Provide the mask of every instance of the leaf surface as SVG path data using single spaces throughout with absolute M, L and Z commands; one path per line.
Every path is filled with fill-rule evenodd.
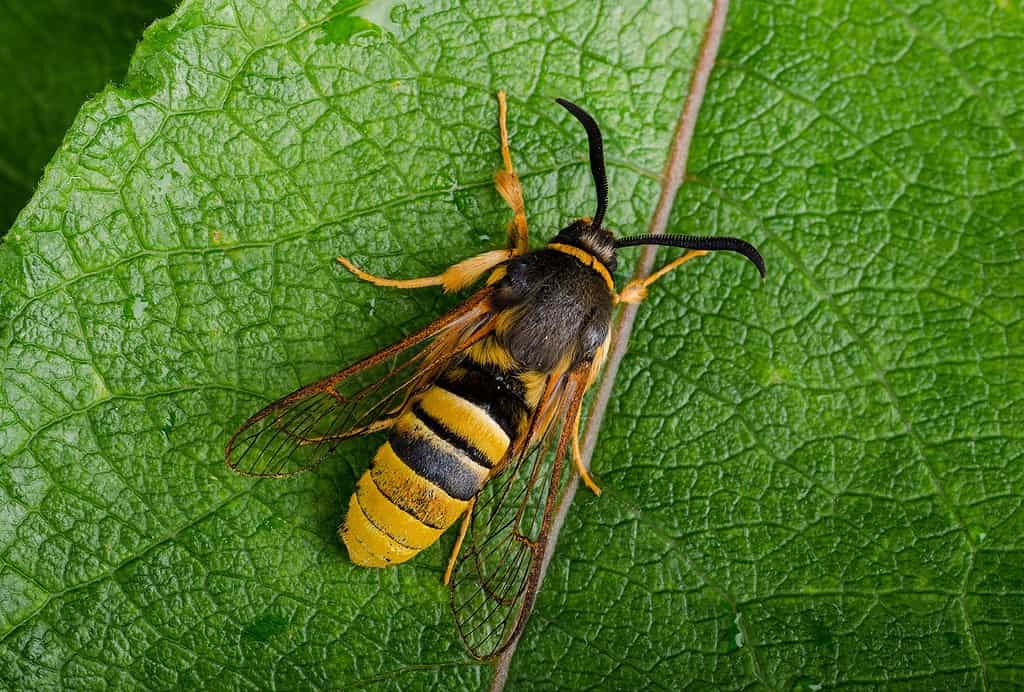
M 232 429 L 263 404 L 395 339 L 454 303 L 450 296 L 376 289 L 355 281 L 332 262 L 339 252 L 380 275 L 423 276 L 503 241 L 508 213 L 490 182 L 498 160 L 495 90 L 509 91 L 511 134 L 535 244 L 593 206 L 583 133 L 550 99 L 571 97 L 599 116 L 610 162 L 612 226 L 622 235 L 644 232 L 708 17 L 708 3 L 400 5 L 193 0 L 148 31 L 123 84 L 84 106 L 35 195 L 0 249 L 0 512 L 0 678 L 28 686 L 301 687 L 485 688 L 494 670 L 467 657 L 456 637 L 440 579 L 450 539 L 398 570 L 353 568 L 333 532 L 379 438 L 333 465 L 286 483 L 235 478 L 222 466 L 222 448 Z M 804 687 L 901 682 L 907 686 L 1000 687 L 1021 680 L 1023 387 L 1020 291 L 1024 109 L 1020 13 L 1009 5 L 909 3 L 878 8 L 734 4 L 670 229 L 740 235 L 760 244 L 770 264 L 767 284 L 730 256 L 694 264 L 657 284 L 642 309 L 597 448 L 593 467 L 607 494 L 577 499 L 510 675 L 512 687 Z

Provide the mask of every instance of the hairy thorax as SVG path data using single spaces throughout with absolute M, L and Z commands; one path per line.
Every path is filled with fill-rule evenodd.
M 540 372 L 553 372 L 570 368 L 581 362 L 592 359 L 608 334 L 613 304 L 612 294 L 601 275 L 572 256 L 549 249 L 541 249 L 510 261 L 505 267 L 505 275 L 496 284 L 495 306 L 502 310 L 496 326 L 494 339 L 521 369 Z

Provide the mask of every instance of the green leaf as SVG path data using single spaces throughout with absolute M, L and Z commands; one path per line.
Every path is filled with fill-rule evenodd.
M 69 125 L 85 98 L 99 91 L 108 83 L 123 76 L 133 49 L 145 25 L 173 10 L 175 0 L 39 0 L 28 2 L 6 0 L 0 3 L 0 116 L 0 237 L 8 230 L 16 215 L 29 199 L 47 161 L 52 157 Z
M 221 461 L 227 435 L 259 405 L 391 341 L 457 300 L 426 291 L 372 289 L 336 268 L 338 252 L 382 275 L 422 276 L 503 241 L 509 214 L 490 182 L 498 160 L 495 90 L 509 91 L 511 134 L 535 244 L 593 206 L 583 133 L 550 99 L 569 96 L 596 114 L 604 129 L 612 179 L 609 222 L 622 235 L 645 231 L 711 8 L 707 3 L 647 2 L 637 5 L 467 2 L 454 6 L 192 0 L 147 32 L 123 85 L 86 104 L 0 251 L 0 679 L 26 687 L 487 687 L 494 667 L 468 659 L 455 634 L 440 578 L 450 539 L 397 570 L 353 568 L 333 533 L 377 439 L 320 471 L 286 483 L 233 478 Z M 672 230 L 734 234 L 757 242 L 769 262 L 767 284 L 731 256 L 702 260 L 660 281 L 641 310 L 593 458 L 603 497 L 579 496 L 565 526 L 533 618 L 511 662 L 513 687 L 819 687 L 846 684 L 997 688 L 1022 683 L 1024 476 L 1021 283 L 1024 113 L 1021 13 L 1015 5 L 958 3 L 795 7 L 749 2 L 733 6 L 670 224 Z

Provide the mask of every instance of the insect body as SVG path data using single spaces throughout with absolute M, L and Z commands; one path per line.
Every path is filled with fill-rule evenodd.
M 431 544 L 463 514 L 505 456 L 512 440 L 518 438 L 537 402 L 536 392 L 529 392 L 529 374 L 511 371 L 488 359 L 488 353 L 500 348 L 492 334 L 468 350 L 461 360 L 448 369 L 399 416 L 389 436 L 356 486 L 341 533 L 351 560 L 360 565 L 377 567 L 406 561 Z
M 314 468 L 347 440 L 385 429 L 389 435 L 356 485 L 340 534 L 353 563 L 376 568 L 404 562 L 435 542 L 444 531 L 462 517 L 458 538 L 443 578 L 451 592 L 455 621 L 470 652 L 481 658 L 499 654 L 519 633 L 534 602 L 554 507 L 566 480 L 565 459 L 570 452 L 582 480 L 596 492 L 600 492 L 582 464 L 578 441 L 582 397 L 597 375 L 606 355 L 615 303 L 643 301 L 648 286 L 671 269 L 713 250 L 730 250 L 748 257 L 764 276 L 764 263 L 754 246 L 735 238 L 665 235 L 618 238 L 602 226 L 608 200 L 600 130 L 591 116 L 569 101 L 558 100 L 586 129 L 598 203 L 595 216 L 571 221 L 543 249 L 529 251 L 522 193 L 508 150 L 504 93 L 498 93 L 503 166 L 496 176 L 497 189 L 513 210 L 508 249 L 488 251 L 454 265 L 438 276 L 407 280 L 386 279 L 366 273 L 341 256 L 337 259 L 358 277 L 377 285 L 401 288 L 441 286 L 448 291 L 459 290 L 488 275 L 485 285 L 459 306 L 398 343 L 273 403 L 242 424 L 225 451 L 230 468 L 246 475 L 284 477 Z M 612 279 L 618 248 L 642 244 L 672 245 L 690 250 L 647 278 L 634 280 L 617 293 Z
M 449 367 L 423 393 L 413 396 L 355 489 L 341 534 L 353 563 L 376 567 L 406 560 L 430 544 L 464 512 L 502 462 L 513 441 L 522 439 L 539 402 L 545 381 L 552 374 L 599 362 L 598 353 L 607 339 L 613 300 L 609 275 L 581 263 L 576 246 L 556 244 L 509 261 L 492 278 L 491 304 L 498 314 L 492 330 Z

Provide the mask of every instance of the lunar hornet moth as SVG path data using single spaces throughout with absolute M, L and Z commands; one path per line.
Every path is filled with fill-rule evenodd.
M 578 439 L 582 403 L 608 352 L 612 315 L 617 304 L 642 302 L 651 284 L 683 263 L 716 250 L 741 253 L 765 276 L 764 260 L 752 245 L 736 238 L 681 235 L 641 235 L 618 238 L 604 226 L 608 190 L 600 129 L 591 115 L 568 100 L 556 100 L 581 123 L 588 136 L 590 167 L 598 195 L 594 217 L 573 220 L 540 249 L 530 250 L 522 190 L 509 153 L 504 92 L 498 92 L 500 145 L 503 167 L 495 176 L 497 190 L 513 211 L 507 248 L 487 251 L 453 265 L 439 275 L 413 279 L 387 279 L 367 273 L 342 256 L 336 260 L 358 278 L 381 287 L 408 289 L 438 286 L 449 292 L 463 290 L 485 277 L 484 285 L 451 311 L 390 346 L 274 402 L 247 420 L 228 442 L 225 460 L 234 471 L 249 476 L 283 478 L 313 469 L 353 438 L 382 431 L 388 436 L 357 483 L 339 533 L 354 564 L 381 568 L 405 562 L 432 544 L 461 517 L 457 538 L 445 572 L 456 625 L 469 651 L 479 659 L 499 655 L 522 630 L 535 599 L 557 499 L 570 475 L 568 457 L 588 488 L 601 493 L 582 463 Z M 618 292 L 613 281 L 618 249 L 645 244 L 675 246 L 688 251 L 647 277 L 630 281 Z

